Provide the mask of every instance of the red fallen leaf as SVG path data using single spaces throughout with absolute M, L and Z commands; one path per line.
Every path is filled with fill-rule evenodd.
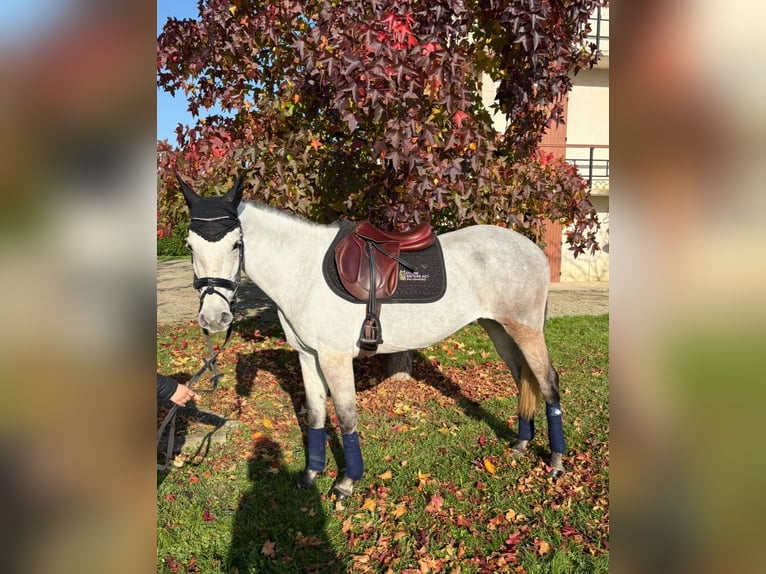
M 486 490 L 486 484 L 482 482 L 477 482 L 475 485 L 476 489 L 480 491 L 482 491 Z
M 170 572 L 175 573 L 173 574 L 180 572 L 183 564 L 170 555 L 165 558 L 165 565 L 169 568 Z
M 514 532 L 505 541 L 505 545 L 509 548 L 507 549 L 512 549 L 520 543 L 522 539 L 522 536 L 520 532 Z
M 168 494 L 163 498 L 167 501 L 175 501 L 176 499 L 176 494 Z
M 215 516 L 211 514 L 208 510 L 205 510 L 202 517 L 204 522 L 210 522 L 215 520 Z
M 425 508 L 425 512 L 433 514 L 437 512 L 443 505 L 444 500 L 440 495 L 434 494 Z
M 193 475 L 189 478 L 188 482 L 194 484 L 199 482 L 199 478 L 197 475 Z
M 478 441 L 481 447 L 484 447 L 486 442 L 486 440 L 484 436 L 480 436 L 482 437 L 479 437 Z
M 569 526 L 565 526 L 561 528 L 561 535 L 565 537 L 573 536 L 579 533 L 578 532 L 574 527 Z

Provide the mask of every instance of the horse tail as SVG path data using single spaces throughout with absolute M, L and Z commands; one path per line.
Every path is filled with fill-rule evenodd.
M 529 367 L 527 361 L 523 360 L 519 385 L 519 400 L 518 411 L 520 416 L 527 419 L 532 419 L 537 407 L 538 401 L 541 397 L 541 391 L 539 383 Z

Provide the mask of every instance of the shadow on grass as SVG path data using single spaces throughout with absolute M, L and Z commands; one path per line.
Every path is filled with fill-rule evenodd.
M 300 424 L 305 448 L 307 428 L 305 416 L 305 395 L 297 352 L 286 347 L 282 349 L 266 349 L 247 354 L 238 354 L 236 369 L 236 393 L 241 396 L 249 396 L 252 391 L 258 369 L 272 373 L 282 389 L 290 398 L 296 417 Z M 507 417 L 501 418 L 485 408 L 481 403 L 471 398 L 461 386 L 445 375 L 422 353 L 413 351 L 413 377 L 431 386 L 445 397 L 450 398 L 465 415 L 487 425 L 499 440 L 512 444 L 516 441 L 518 434 L 507 425 Z M 377 383 L 370 382 L 383 380 L 385 372 L 382 355 L 354 361 L 354 368 L 357 394 L 372 389 Z M 248 340 L 254 340 L 257 326 L 258 336 L 282 337 L 281 325 L 275 323 L 246 321 L 240 324 L 239 335 Z M 338 430 L 331 424 L 325 424 L 331 449 L 339 468 L 344 468 L 342 444 Z M 533 443 L 529 445 L 528 453 L 538 457 L 550 456 L 543 447 Z M 508 395 L 515 384 L 510 371 L 507 371 Z
M 438 369 L 422 352 L 413 351 L 413 368 L 412 377 L 430 386 L 445 397 L 454 401 L 458 409 L 466 416 L 487 425 L 501 442 L 514 444 L 518 437 L 517 432 L 510 428 L 507 422 L 507 417 L 501 418 L 489 410 L 480 402 L 470 397 L 466 390 Z M 371 380 L 381 380 L 385 371 L 382 356 L 376 356 L 370 359 L 366 360 L 368 364 L 361 362 L 355 370 L 355 376 L 357 393 L 371 389 L 376 385 L 370 384 Z M 533 442 L 528 445 L 527 456 L 545 457 L 547 462 L 551 455 L 542 447 Z M 511 389 L 516 386 L 509 369 L 505 374 L 508 386 L 507 396 L 511 396 Z
M 252 392 L 255 379 L 258 370 L 264 370 L 273 375 L 278 382 L 281 388 L 290 398 L 294 412 L 299 423 L 302 435 L 304 452 L 307 457 L 307 451 L 306 447 L 308 426 L 305 416 L 305 394 L 297 351 L 285 348 L 283 349 L 267 349 L 248 354 L 238 354 L 236 366 L 236 377 L 235 390 L 239 396 L 248 397 Z M 339 468 L 343 468 L 343 450 L 341 438 L 337 430 L 328 424 L 326 428 L 331 452 L 338 464 Z
M 226 572 L 310 572 L 348 572 L 344 557 L 334 550 L 326 532 L 326 516 L 320 499 L 320 495 L 315 487 L 303 490 L 296 488 L 297 474 L 285 469 L 281 450 L 278 444 L 265 437 L 253 443 L 253 450 L 248 462 L 249 489 L 241 495 L 232 528 L 231 541 L 226 562 Z

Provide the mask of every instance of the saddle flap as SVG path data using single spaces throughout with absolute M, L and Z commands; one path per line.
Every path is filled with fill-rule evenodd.
M 365 239 L 358 237 L 355 233 L 351 233 L 339 242 L 335 250 L 335 258 L 339 276 L 345 288 L 355 297 L 365 301 L 370 295 L 370 256 L 368 252 Z M 390 297 L 396 289 L 398 280 L 398 265 L 397 261 L 376 250 L 374 259 L 375 279 L 374 291 L 377 297 L 383 298 Z M 399 244 L 388 242 L 380 244 L 381 248 L 395 257 L 399 257 L 400 251 Z

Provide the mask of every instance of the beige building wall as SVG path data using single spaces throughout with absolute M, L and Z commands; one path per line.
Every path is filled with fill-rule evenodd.
M 569 95 L 567 119 L 567 160 L 581 165 L 583 160 L 589 159 L 590 147 L 593 146 L 593 158 L 599 166 L 598 160 L 609 160 L 609 71 L 608 67 L 584 71 L 574 78 L 574 86 Z M 565 235 L 562 234 L 561 281 L 609 281 L 609 179 L 594 177 L 592 184 L 591 200 L 597 212 L 601 226 L 597 234 L 598 240 L 601 250 L 592 255 L 583 254 L 575 258 L 565 244 Z M 596 168 L 593 175 L 599 175 L 601 170 Z M 587 178 L 587 171 L 581 170 L 581 174 Z
M 489 75 L 483 72 L 481 79 L 481 92 L 482 102 L 486 110 L 488 110 L 492 116 L 493 121 L 493 125 L 496 131 L 500 133 L 504 133 L 507 126 L 507 122 L 505 116 L 500 113 L 493 113 L 493 108 L 497 87 L 499 83 L 493 81 Z

